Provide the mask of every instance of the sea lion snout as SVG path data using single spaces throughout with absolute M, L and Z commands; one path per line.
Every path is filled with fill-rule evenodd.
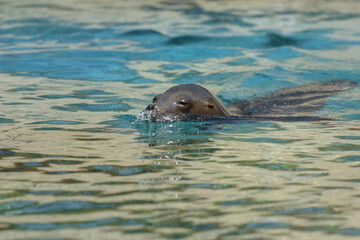
M 156 104 L 149 104 L 146 108 L 145 110 L 149 110 L 150 112 L 150 110 L 154 110 L 156 106 Z
M 145 109 L 147 111 L 149 111 L 153 113 L 154 114 L 165 114 L 172 113 L 170 112 L 166 109 L 162 108 L 162 107 L 155 103 L 151 103 L 153 104 L 149 104 Z

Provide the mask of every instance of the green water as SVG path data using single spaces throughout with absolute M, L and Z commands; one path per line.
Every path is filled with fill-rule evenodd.
M 149 104 L 154 96 L 177 84 L 191 82 L 207 87 L 224 102 L 268 93 L 281 88 L 345 78 L 359 83 L 360 29 L 360 4 L 356 1 L 133 1 L 20 1 L 0 0 L 0 239 L 348 239 L 360 237 L 360 173 L 360 91 L 358 87 L 328 99 L 325 107 L 313 115 L 331 117 L 331 121 L 309 122 L 240 121 L 235 123 L 198 122 L 152 123 L 134 123 L 137 114 Z

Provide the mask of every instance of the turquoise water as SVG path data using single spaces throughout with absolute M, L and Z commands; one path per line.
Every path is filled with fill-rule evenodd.
M 0 5 L 0 178 L 0 239 L 338 239 L 360 237 L 359 173 L 360 161 L 360 91 L 358 87 L 327 99 L 326 106 L 313 115 L 331 117 L 332 121 L 310 122 L 240 121 L 235 123 L 197 122 L 180 122 L 164 124 L 134 123 L 137 115 L 151 102 L 152 98 L 175 84 L 196 83 L 206 87 L 224 102 L 266 94 L 281 88 L 340 79 L 346 79 L 360 83 L 360 3 L 356 1 L 147 1 L 46 1 L 42 0 L 26 1 L 1 0 Z

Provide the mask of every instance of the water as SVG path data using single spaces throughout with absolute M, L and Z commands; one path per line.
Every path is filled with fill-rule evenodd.
M 198 122 L 178 122 L 165 124 L 133 123 L 152 98 L 175 84 L 191 82 L 205 86 L 225 102 L 268 93 L 279 88 L 338 79 L 348 79 L 360 83 L 360 29 L 360 3 L 356 1 L 204 1 L 71 1 L 19 1 L 1 0 L 0 5 L 0 180 L 0 239 L 344 239 L 360 237 L 359 173 L 360 161 L 360 109 L 359 88 L 329 98 L 325 107 L 314 115 L 330 117 L 336 120 L 317 122 L 258 122 L 246 121 L 234 123 Z

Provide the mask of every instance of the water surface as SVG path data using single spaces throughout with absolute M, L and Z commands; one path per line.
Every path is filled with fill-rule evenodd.
M 300 122 L 246 121 L 234 123 L 198 122 L 182 122 L 163 124 L 141 123 L 133 124 L 138 113 L 144 109 L 154 96 L 179 83 L 197 83 L 205 86 L 225 102 L 265 94 L 280 88 L 347 78 L 360 84 L 360 29 L 360 4 L 356 1 L 220 1 L 81 1 L 19 1 L 1 0 L 0 5 L 0 180 L 0 239 L 286 239 L 341 239 L 359 237 L 360 157 L 360 89 L 356 88 L 328 99 L 326 106 L 314 115 L 329 117 L 335 120 L 316 122 Z

